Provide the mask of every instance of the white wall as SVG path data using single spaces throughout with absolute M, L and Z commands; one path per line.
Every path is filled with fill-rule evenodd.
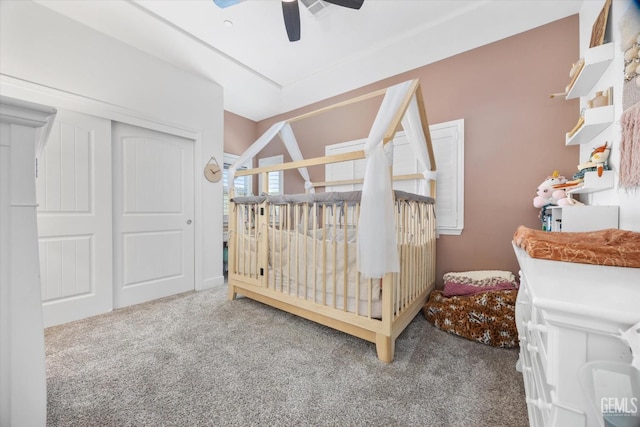
M 193 75 L 30 1 L 0 1 L 0 93 L 3 95 L 77 111 L 174 134 L 195 140 L 195 166 L 196 214 L 194 220 L 196 236 L 196 290 L 224 283 L 222 268 L 222 186 L 209 183 L 203 179 L 202 169 L 212 155 L 222 160 L 223 152 L 223 89 L 217 84 Z
M 640 188 L 630 190 L 618 188 L 618 175 L 620 163 L 620 149 L 621 131 L 618 120 L 590 143 L 580 147 L 580 159 L 577 164 L 587 160 L 593 148 L 603 144 L 607 141 L 613 144 L 608 165 L 615 171 L 615 187 L 609 190 L 593 193 L 586 202 L 595 205 L 620 205 L 620 215 L 619 228 L 628 230 L 640 231 Z M 623 56 L 619 44 L 621 35 L 617 24 L 629 7 L 639 7 L 630 0 L 614 0 L 608 19 L 611 27 L 610 35 L 615 44 L 616 57 L 611 65 L 596 87 L 601 89 L 610 86 L 614 86 L 614 106 L 617 120 L 622 113 Z M 585 1 L 580 12 L 580 39 L 581 53 L 589 46 L 593 25 L 604 4 L 604 0 L 597 1 Z M 586 99 L 592 99 L 595 94 L 591 93 Z M 585 106 L 584 98 L 581 102 L 581 107 Z

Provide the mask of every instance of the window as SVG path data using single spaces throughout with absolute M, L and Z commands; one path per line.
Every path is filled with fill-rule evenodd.
M 430 130 L 437 170 L 436 193 L 436 208 L 438 232 L 442 234 L 455 235 L 460 235 L 464 227 L 464 119 L 431 125 Z
M 437 229 L 440 234 L 460 235 L 464 227 L 464 186 L 464 120 L 461 119 L 429 126 L 437 169 L 436 194 Z M 419 165 L 407 140 L 404 132 L 398 132 L 394 140 L 394 175 L 418 173 Z M 346 180 L 364 177 L 365 160 L 356 160 L 325 165 L 325 177 L 326 181 L 339 180 Z M 326 146 L 325 151 L 326 156 L 359 150 L 364 147 L 365 139 Z M 417 181 L 395 181 L 394 189 L 415 193 L 419 193 Z M 360 183 L 327 187 L 327 191 L 348 191 L 362 188 Z
M 271 195 L 284 194 L 283 185 L 283 171 L 276 171 L 274 172 L 268 172 L 268 194 Z M 278 155 L 276 156 L 268 157 L 259 159 L 258 166 L 261 167 L 275 165 L 283 163 L 283 155 Z M 262 173 L 259 177 L 259 183 L 260 193 L 262 193 L 263 184 L 262 183 Z
M 228 221 L 229 196 L 228 189 L 229 191 L 228 178 L 228 168 L 237 160 L 239 156 L 225 153 L 224 156 L 223 181 L 223 216 L 225 225 Z M 252 176 L 244 176 L 238 177 L 236 176 L 234 180 L 235 192 L 235 196 L 246 196 L 252 194 Z M 244 165 L 237 170 L 248 169 L 247 165 Z

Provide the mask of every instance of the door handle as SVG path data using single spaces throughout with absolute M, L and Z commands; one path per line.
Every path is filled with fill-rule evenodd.
M 186 221 L 186 224 L 189 225 L 192 223 L 192 220 L 190 219 Z

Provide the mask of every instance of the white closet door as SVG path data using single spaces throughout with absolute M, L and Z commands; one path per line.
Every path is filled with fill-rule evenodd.
M 119 123 L 113 123 L 114 213 L 114 306 L 118 308 L 194 289 L 194 162 L 193 155 L 194 145 L 192 140 Z
M 59 109 L 45 151 L 39 162 L 36 183 L 40 262 L 44 323 L 45 327 L 68 322 L 110 311 L 112 307 L 112 248 L 111 161 L 111 124 L 109 120 Z

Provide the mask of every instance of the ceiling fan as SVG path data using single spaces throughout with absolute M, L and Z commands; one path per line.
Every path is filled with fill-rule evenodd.
M 285 26 L 290 43 L 292 42 L 300 40 L 300 16 L 298 0 L 283 0 L 281 1 Z M 322 0 L 335 5 L 353 9 L 360 9 L 364 1 L 365 0 Z M 221 8 L 225 8 L 246 0 L 213 0 L 216 5 Z

